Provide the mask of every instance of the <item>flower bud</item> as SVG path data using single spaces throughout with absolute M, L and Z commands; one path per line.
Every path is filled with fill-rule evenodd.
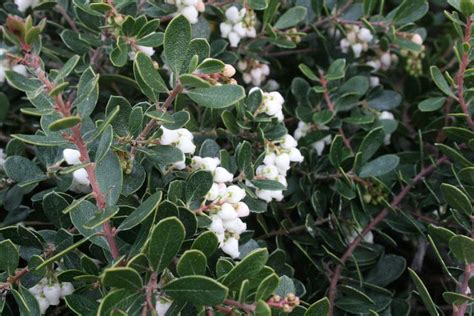
M 411 39 L 412 42 L 416 44 L 421 45 L 423 44 L 423 39 L 419 34 L 415 33 L 415 35 L 414 33 Z
M 72 165 L 76 165 L 81 163 L 80 159 L 81 155 L 79 151 L 74 149 L 70 149 L 68 148 L 63 150 L 63 157 L 67 164 Z
M 40 314 L 45 314 L 50 305 L 51 305 L 49 301 L 42 295 L 35 295 L 35 297 L 38 302 L 38 303 L 40 310 Z
M 236 211 L 232 205 L 228 203 L 224 203 L 221 207 L 219 212 L 216 214 L 224 221 L 224 225 L 225 225 L 225 221 L 228 221 L 236 219 L 238 216 L 237 212 Z
M 233 237 L 229 237 L 224 243 L 222 247 L 221 248 L 223 252 L 229 255 L 233 258 L 236 258 L 240 256 L 238 241 L 237 239 Z
M 234 205 L 234 206 L 237 213 L 238 217 L 245 217 L 249 215 L 250 214 L 250 210 L 247 204 L 243 202 L 239 202 Z
M 214 182 L 222 183 L 227 182 L 231 182 L 233 179 L 233 174 L 226 170 L 225 168 L 221 167 L 217 167 L 214 173 Z
M 63 298 L 68 295 L 72 294 L 74 291 L 74 287 L 72 283 L 68 282 L 62 282 L 60 286 L 61 286 L 61 292 L 60 297 Z
M 87 186 L 90 185 L 90 181 L 89 181 L 87 172 L 85 168 L 81 168 L 79 169 L 74 171 L 73 174 L 74 180 L 78 182 L 79 184 Z
M 246 191 L 241 188 L 235 185 L 230 185 L 232 186 L 227 187 L 226 192 L 227 196 L 226 200 L 231 203 L 236 203 L 240 201 L 246 196 Z
M 234 76 L 236 72 L 235 68 L 231 65 L 229 64 L 225 64 L 224 68 L 222 72 L 223 76 L 227 77 L 229 78 Z

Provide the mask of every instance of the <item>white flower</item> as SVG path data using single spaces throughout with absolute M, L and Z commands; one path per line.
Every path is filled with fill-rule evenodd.
M 232 25 L 228 23 L 224 22 L 219 24 L 221 25 L 220 26 L 221 36 L 226 38 L 226 36 L 227 38 L 232 30 Z
M 68 282 L 62 282 L 60 286 L 61 288 L 61 292 L 60 297 L 63 298 L 68 295 L 72 294 L 74 291 L 74 287 L 72 283 Z
M 239 22 L 233 26 L 233 31 L 238 34 L 241 38 L 243 38 L 245 37 L 247 32 L 242 22 Z
M 182 0 L 182 4 L 186 6 L 193 6 L 197 5 L 198 1 L 199 0 Z
M 85 168 L 82 168 L 75 170 L 73 173 L 74 180 L 78 182 L 79 184 L 87 186 L 90 185 L 90 181 L 89 181 L 87 172 Z
M 278 201 L 280 201 L 284 198 L 283 193 L 281 190 L 274 191 L 268 190 L 261 190 L 257 189 L 255 193 L 256 193 L 257 197 L 269 203 L 270 202 L 274 199 Z
M 280 143 L 280 146 L 285 149 L 288 149 L 297 147 L 297 142 L 295 138 L 288 134 L 286 134 L 282 139 Z
M 394 116 L 393 113 L 392 113 L 388 111 L 384 111 L 380 113 L 378 118 L 380 119 L 378 120 L 394 120 Z
M 379 70 L 381 66 L 381 62 L 378 60 L 371 60 L 366 63 L 366 65 L 370 66 L 375 69 L 373 70 L 375 71 Z
M 290 158 L 288 154 L 286 153 L 282 153 L 278 155 L 277 155 L 275 159 L 275 164 L 278 169 L 279 169 L 280 173 L 286 172 L 286 171 L 290 169 Z
M 233 179 L 233 174 L 226 170 L 225 168 L 221 167 L 217 167 L 214 174 L 214 181 L 220 183 L 227 182 L 231 182 Z
M 186 165 L 184 157 L 183 156 L 183 160 L 181 161 L 179 161 L 173 164 L 173 168 L 177 169 L 178 170 L 182 170 L 186 168 Z
M 391 59 L 391 54 L 389 52 L 385 52 L 380 58 L 380 61 L 383 69 L 386 70 L 391 66 L 392 58 Z
M 373 35 L 371 33 L 369 29 L 365 28 L 361 28 L 357 35 L 358 39 L 361 41 L 365 42 L 369 42 L 373 39 Z
M 33 7 L 37 5 L 39 1 L 40 0 L 14 0 L 14 2 L 17 6 L 19 11 L 21 12 L 25 12 L 29 7 Z
M 246 30 L 246 37 L 251 38 L 255 38 L 257 34 L 256 35 L 256 31 L 255 27 L 247 27 Z
M 247 226 L 240 218 L 236 217 L 235 219 L 229 220 L 223 222 L 224 228 L 228 231 L 236 234 L 240 234 L 244 232 L 247 228 Z
M 228 36 L 228 37 L 230 44 L 231 47 L 237 47 L 241 39 L 241 38 L 238 34 L 234 32 L 230 32 Z
M 47 298 L 46 298 L 42 295 L 35 295 L 35 297 L 38 302 L 40 310 L 40 314 L 45 314 L 50 305 L 50 303 Z
M 235 210 L 237 213 L 238 217 L 245 217 L 249 215 L 250 214 L 250 210 L 247 204 L 243 202 L 239 202 L 234 205 Z
M 235 68 L 231 65 L 229 64 L 225 64 L 224 68 L 222 72 L 222 73 L 224 76 L 229 78 L 234 76 L 236 72 Z
M 158 316 L 165 316 L 169 308 L 171 307 L 172 303 L 172 302 L 159 297 L 156 301 L 155 309 Z
M 256 173 L 258 176 L 262 176 L 266 178 L 267 179 L 273 179 L 277 177 L 279 175 L 277 166 L 272 165 L 261 165 L 256 169 Z
M 348 244 L 352 243 L 362 231 L 362 228 L 356 228 L 352 231 L 351 235 L 348 236 L 347 239 Z M 373 234 L 370 230 L 363 238 L 363 241 L 367 243 L 373 243 Z
M 44 285 L 39 283 L 37 284 L 32 287 L 28 289 L 30 293 L 32 293 L 34 295 L 40 295 L 43 291 L 43 289 Z
M 209 225 L 209 230 L 217 234 L 221 234 L 225 232 L 222 219 L 219 216 L 215 215 L 214 215 L 210 217 L 212 221 L 210 227 Z
M 198 17 L 199 13 L 197 9 L 194 5 L 187 6 L 181 10 L 181 14 L 190 22 L 188 23 L 194 24 L 198 22 Z
M 201 159 L 201 165 L 200 167 L 201 169 L 213 172 L 215 171 L 217 167 L 220 163 L 220 159 L 216 157 L 206 157 Z
M 351 43 L 345 38 L 344 38 L 340 40 L 340 44 L 341 50 L 343 53 L 347 53 L 349 48 L 351 45 Z
M 1 147 L 0 150 L 0 170 L 3 169 L 4 169 L 5 159 L 6 161 L 6 156 L 3 149 Z
M 68 148 L 63 150 L 63 157 L 67 164 L 72 165 L 76 165 L 81 163 L 80 159 L 81 155 L 79 151 L 74 149 L 70 149 Z
M 276 157 L 275 153 L 268 153 L 270 154 L 266 154 L 264 158 L 263 163 L 266 165 L 275 165 L 275 161 Z
M 229 237 L 224 243 L 222 247 L 221 248 L 223 252 L 229 255 L 233 258 L 236 258 L 240 256 L 238 241 L 237 239 L 233 237 Z
M 227 187 L 226 192 L 226 201 L 230 202 L 231 203 L 236 203 L 240 201 L 244 198 L 245 198 L 246 194 L 245 190 L 235 185 L 230 185 L 232 186 Z
M 141 51 L 142 52 L 148 56 L 150 57 L 154 55 L 155 51 L 152 47 L 149 47 L 140 45 L 136 45 L 137 50 Z
M 217 214 L 224 222 L 224 226 L 225 224 L 225 222 L 228 221 L 236 219 L 238 216 L 237 212 L 236 211 L 232 205 L 228 203 L 224 203 L 223 205 L 222 203 L 220 210 Z
M 168 129 L 162 126 L 161 128 L 163 132 L 160 138 L 160 144 L 165 145 L 170 145 L 174 143 L 178 142 L 178 141 L 180 137 L 177 131 Z
M 191 154 L 195 152 L 196 146 L 191 139 L 190 139 L 186 137 L 181 137 L 175 146 L 179 149 L 185 154 L 191 153 Z
M 294 133 L 294 137 L 297 141 L 298 140 L 303 137 L 310 131 L 311 127 L 310 125 L 305 123 L 305 122 L 300 121 Z
M 362 44 L 358 43 L 351 45 L 355 58 L 359 58 L 363 49 L 363 48 Z
M 232 23 L 236 23 L 240 21 L 242 17 L 237 7 L 233 6 L 227 9 L 225 13 L 226 18 L 232 22 Z
M 219 188 L 218 184 L 214 183 L 213 183 L 209 191 L 205 196 L 206 200 L 211 201 L 213 201 L 217 199 L 219 195 Z
M 376 76 L 370 76 L 369 81 L 370 79 L 370 86 L 373 87 L 380 85 L 380 79 Z
M 423 44 L 423 39 L 419 34 L 415 33 L 415 35 L 414 33 L 411 39 L 412 42 L 416 44 L 421 45 Z
M 299 149 L 295 148 L 291 148 L 288 154 L 290 158 L 290 161 L 295 162 L 301 162 L 305 159 L 304 158 L 301 153 Z
M 59 301 L 61 293 L 61 288 L 59 284 L 60 283 L 55 283 L 51 285 L 46 285 L 43 289 L 43 293 L 47 300 L 49 301 L 50 305 L 59 305 L 60 301 Z

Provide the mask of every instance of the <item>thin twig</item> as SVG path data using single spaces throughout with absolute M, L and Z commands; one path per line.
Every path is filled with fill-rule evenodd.
M 456 77 L 457 91 L 457 95 L 460 106 L 462 110 L 466 116 L 469 127 L 474 130 L 474 122 L 469 111 L 469 107 L 464 98 L 464 74 L 469 64 L 469 50 L 465 50 L 462 57 Z M 469 15 L 466 21 L 464 40 L 465 44 L 470 42 L 471 34 L 472 21 Z

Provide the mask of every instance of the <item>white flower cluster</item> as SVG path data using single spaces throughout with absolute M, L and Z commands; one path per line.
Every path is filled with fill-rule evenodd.
M 383 52 L 378 58 L 370 60 L 365 64 L 372 67 L 374 72 L 381 70 L 385 71 L 389 69 L 390 67 L 398 62 L 398 56 L 395 54 L 391 54 L 388 50 L 387 52 Z M 375 76 L 371 76 L 370 79 L 370 86 L 374 87 L 380 84 L 379 78 Z
M 343 53 L 348 53 L 350 47 L 353 53 L 356 58 L 360 57 L 361 53 L 367 51 L 369 46 L 367 45 L 373 40 L 373 36 L 369 29 L 355 25 L 346 26 L 347 30 L 346 37 L 340 40 L 340 46 Z
M 70 190 L 77 193 L 88 193 L 90 190 L 90 183 L 87 172 L 85 168 L 79 168 L 73 172 L 73 180 L 71 185 Z M 72 165 L 78 165 L 82 163 L 80 159 L 81 155 L 79 151 L 74 149 L 63 149 L 63 157 L 67 164 Z
M 263 92 L 260 88 L 254 87 L 249 91 L 249 95 L 250 94 L 256 91 L 260 91 L 262 95 L 262 102 L 260 106 L 256 109 L 256 114 L 264 113 L 271 117 L 277 118 L 278 122 L 282 122 L 284 118 L 283 109 L 283 105 L 285 101 L 281 94 L 277 91 L 267 92 Z
M 19 11 L 21 12 L 25 12 L 28 8 L 33 7 L 39 4 L 39 0 L 14 0 L 14 2 L 17 6 Z
M 313 128 L 313 125 L 300 121 L 298 124 L 297 128 L 294 132 L 294 136 L 296 140 L 298 140 L 303 137 L 307 135 Z M 332 140 L 332 136 L 331 135 L 327 135 L 322 139 L 313 143 L 312 146 L 316 151 L 318 156 L 321 156 L 322 153 L 325 147 L 325 146 L 330 144 Z M 316 127 L 319 130 L 329 130 L 328 126 L 318 124 Z
M 225 13 L 226 21 L 221 23 L 220 26 L 221 36 L 228 39 L 231 47 L 237 47 L 239 43 L 242 38 L 256 38 L 256 31 L 255 27 L 256 21 L 255 16 L 252 11 L 248 12 L 245 8 L 239 10 L 236 6 L 232 6 L 227 9 Z
M 238 69 L 243 73 L 242 76 L 243 81 L 247 84 L 251 84 L 255 86 L 259 86 L 265 81 L 267 77 L 270 73 L 270 69 L 268 65 L 260 63 L 258 60 L 248 59 L 250 60 L 242 60 L 238 62 Z
M 191 167 L 195 170 L 205 170 L 212 173 L 214 182 L 211 188 L 205 198 L 210 203 L 207 207 L 212 222 L 208 229 L 216 234 L 220 243 L 220 248 L 227 254 L 234 258 L 239 256 L 238 242 L 240 234 L 246 230 L 248 226 L 239 218 L 248 216 L 250 212 L 248 205 L 242 201 L 246 195 L 245 190 L 236 185 L 225 185 L 233 181 L 233 174 L 220 166 L 220 158 L 193 156 Z
M 286 134 L 280 139 L 267 143 L 266 152 L 262 165 L 258 166 L 256 170 L 256 179 L 271 180 L 277 181 L 286 187 L 287 185 L 286 175 L 290 167 L 290 162 L 301 162 L 305 159 L 297 148 L 297 140 L 288 134 Z M 282 190 L 271 190 L 259 189 L 257 188 L 255 192 L 258 198 L 269 203 L 273 200 L 280 201 L 284 198 Z M 247 182 L 247 186 L 254 187 L 251 183 Z
M 55 306 L 60 304 L 60 299 L 64 299 L 64 297 L 73 293 L 74 291 L 74 287 L 72 283 L 68 282 L 63 282 L 61 283 L 57 282 L 53 283 L 49 282 L 46 278 L 42 278 L 39 283 L 28 289 L 35 297 L 38 302 L 40 309 L 40 314 L 45 314 L 49 306 L 51 305 Z
M 151 47 L 135 44 L 131 46 L 132 50 L 127 54 L 129 55 L 129 59 L 133 61 L 134 60 L 136 55 L 138 52 L 142 52 L 146 55 L 150 57 L 154 55 L 155 54 L 155 50 Z
M 192 154 L 196 151 L 196 147 L 193 141 L 194 136 L 190 131 L 184 128 L 180 128 L 175 130 L 168 129 L 161 125 L 162 134 L 160 138 L 160 145 L 171 145 L 176 147 L 181 150 L 184 154 Z M 174 164 L 174 167 L 179 170 L 184 170 L 186 167 L 184 158 L 183 160 L 178 162 Z
M 12 70 L 16 72 L 25 76 L 27 75 L 27 70 L 25 66 L 24 65 L 16 64 L 12 64 L 8 57 L 6 56 L 7 50 L 3 48 L 0 48 L 0 84 L 4 82 L 5 80 L 5 72 L 9 70 Z
M 382 111 L 384 112 L 379 113 L 378 119 L 381 120 L 394 120 L 394 116 L 391 112 L 387 111 Z M 385 134 L 384 143 L 385 145 L 389 145 L 391 141 L 391 134 L 387 134 L 386 136 Z
M 205 12 L 205 5 L 203 0 L 166 0 L 166 3 L 174 5 L 177 7 L 177 13 L 181 14 L 192 24 L 198 23 L 199 12 Z
M 158 296 L 156 301 L 155 308 L 157 315 L 158 316 L 165 316 L 167 312 L 171 306 L 172 305 L 172 301 L 167 300 L 169 299 L 163 298 L 162 296 Z

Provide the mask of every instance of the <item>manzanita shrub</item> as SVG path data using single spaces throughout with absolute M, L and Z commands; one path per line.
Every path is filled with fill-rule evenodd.
M 1 34 L 0 51 L 0 143 L 0 315 L 284 315 L 474 315 L 474 263 L 474 125 L 471 102 L 474 96 L 472 33 L 473 0 L 236 0 L 2 0 L 0 11 Z

